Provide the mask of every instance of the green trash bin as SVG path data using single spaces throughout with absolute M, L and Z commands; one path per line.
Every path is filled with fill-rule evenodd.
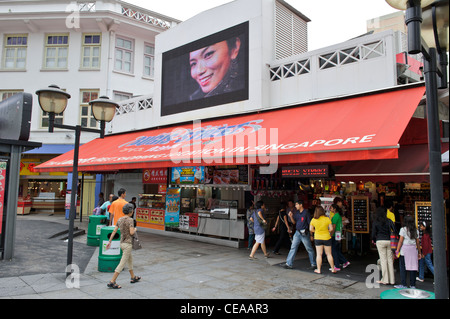
M 122 255 L 122 251 L 120 248 L 120 228 L 117 232 L 111 242 L 111 247 L 106 251 L 106 245 L 108 244 L 110 236 L 111 236 L 115 228 L 111 226 L 107 226 L 102 228 L 101 229 L 100 240 L 98 262 L 98 271 L 103 272 L 113 272 L 120 262 Z
M 87 245 L 90 246 L 99 246 L 100 239 L 101 229 L 106 226 L 107 221 L 107 217 L 104 215 L 91 215 L 90 217 L 89 215 L 89 220 L 87 236 Z

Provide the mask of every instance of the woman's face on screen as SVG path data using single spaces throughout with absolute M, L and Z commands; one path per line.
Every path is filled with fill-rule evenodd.
M 191 77 L 197 82 L 204 93 L 208 93 L 214 89 L 222 80 L 226 74 L 231 64 L 231 59 L 234 59 L 237 55 L 239 48 L 230 50 L 226 41 L 222 41 L 190 53 L 190 59 Z

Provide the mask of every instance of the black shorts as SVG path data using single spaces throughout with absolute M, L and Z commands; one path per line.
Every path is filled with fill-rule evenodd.
M 332 245 L 332 241 L 331 238 L 328 240 L 314 240 L 315 244 L 315 246 L 330 246 Z

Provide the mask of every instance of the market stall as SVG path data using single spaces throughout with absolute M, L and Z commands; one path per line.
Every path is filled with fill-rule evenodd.
M 171 168 L 171 176 L 166 203 L 166 229 L 172 231 L 178 231 L 195 235 L 208 236 L 230 240 L 239 241 L 245 239 L 245 209 L 243 197 L 244 187 L 248 185 L 248 166 L 215 166 L 205 167 L 201 166 L 193 167 L 179 167 Z
M 143 193 L 139 195 L 136 211 L 136 218 L 137 226 L 139 227 L 162 230 L 166 229 L 164 220 L 165 218 L 166 194 L 167 188 L 167 169 L 145 169 L 143 172 Z

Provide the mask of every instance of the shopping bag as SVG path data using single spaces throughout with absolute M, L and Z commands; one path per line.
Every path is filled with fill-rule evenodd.
M 390 225 L 390 245 L 391 249 L 396 250 L 398 245 L 399 238 L 396 233 L 395 228 L 395 226 L 392 221 L 389 221 Z
M 142 246 L 138 238 L 137 232 L 135 232 L 135 233 L 132 237 L 132 248 L 133 250 L 137 250 L 142 248 Z

